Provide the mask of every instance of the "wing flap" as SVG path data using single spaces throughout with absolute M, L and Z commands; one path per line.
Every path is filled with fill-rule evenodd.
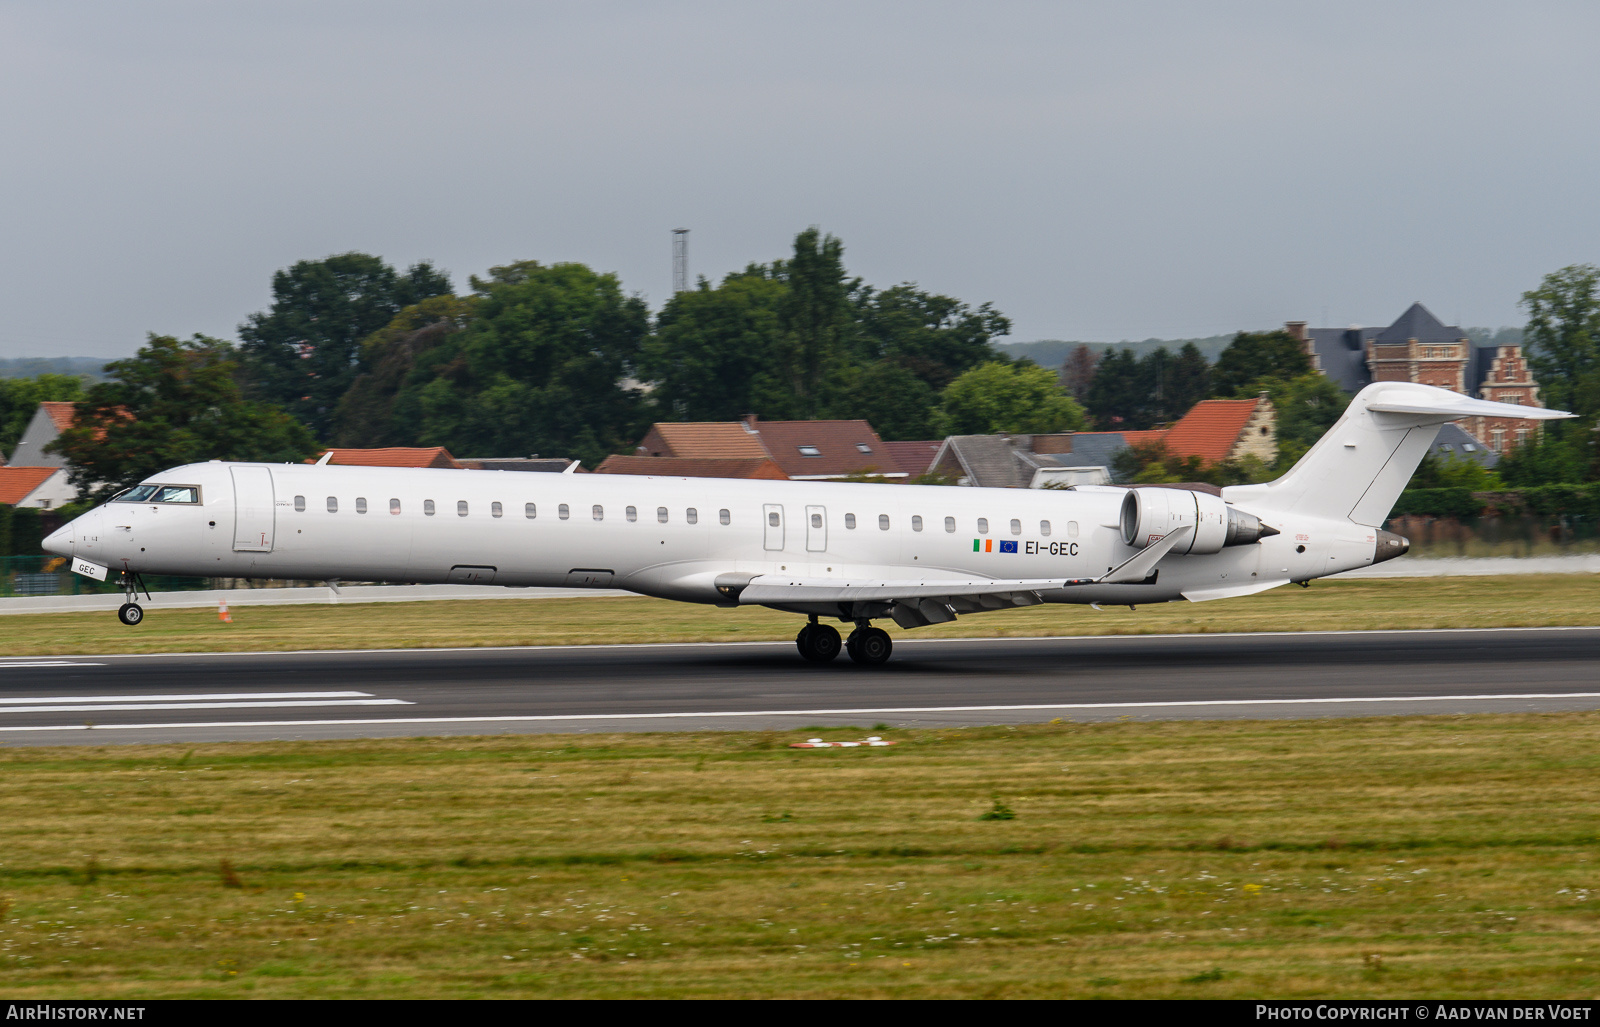
M 862 579 L 812 579 L 767 575 L 753 577 L 739 592 L 739 603 L 744 604 L 767 604 L 813 602 L 890 602 L 901 600 L 998 595 L 1058 589 L 1069 585 L 1089 583 L 1087 579 L 991 579 L 973 578 L 906 580 Z

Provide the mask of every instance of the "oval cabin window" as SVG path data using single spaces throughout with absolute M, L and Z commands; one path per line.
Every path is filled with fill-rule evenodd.
M 434 516 L 436 511 L 434 500 L 429 499 L 424 501 L 423 508 L 425 516 Z
M 1020 535 L 1022 530 L 1020 519 L 1010 519 L 1010 530 L 1013 535 Z
M 956 521 L 954 517 L 948 516 L 944 518 L 944 530 L 948 533 L 954 533 L 956 530 Z
M 537 513 L 536 503 L 525 503 L 525 519 L 536 519 Z
M 731 523 L 730 511 L 724 508 L 719 511 L 719 521 L 721 525 L 726 526 Z
M 636 522 L 638 517 L 636 507 L 632 506 L 627 506 L 625 509 L 625 519 L 629 522 Z
M 810 515 L 810 524 L 813 529 L 821 529 L 823 519 L 821 513 L 814 513 Z
M 1043 536 L 1049 536 L 1051 533 L 1051 522 L 1048 520 L 1040 520 L 1040 534 Z
M 304 495 L 298 495 L 294 497 L 294 508 L 296 512 L 304 512 L 306 508 L 306 503 Z
M 658 522 L 664 524 L 669 522 L 669 512 L 667 507 L 658 507 L 656 514 Z
M 567 520 L 570 516 L 570 510 L 568 504 L 563 503 L 558 506 L 558 518 L 562 520 Z
M 331 497 L 327 497 L 326 504 L 328 512 L 333 513 L 338 513 L 338 501 L 336 497 L 329 496 Z
M 495 518 L 499 518 L 503 517 L 503 507 L 501 502 L 496 501 L 491 503 L 491 516 Z
M 598 522 L 603 521 L 604 515 L 603 506 L 598 504 L 597 504 L 592 507 L 592 519 Z
M 911 520 L 911 525 L 914 532 L 921 532 L 923 529 L 923 518 L 919 515 L 914 515 Z
M 857 526 L 857 521 L 855 513 L 847 513 L 844 518 L 844 523 L 847 530 L 854 530 Z
M 464 517 L 468 516 L 469 510 L 468 501 L 457 501 L 457 516 Z
M 401 502 L 398 498 L 392 498 L 389 502 L 389 512 L 393 515 L 399 515 L 402 509 Z
M 358 514 L 366 514 L 368 509 L 366 497 L 358 497 L 355 502 L 355 509 Z
M 889 530 L 890 526 L 890 519 L 888 515 L 879 515 L 878 522 L 879 529 L 885 531 Z
M 698 518 L 697 508 L 687 508 L 685 517 L 688 524 L 697 524 Z
M 977 530 L 979 534 L 987 534 L 989 529 L 988 519 L 979 517 L 977 521 Z

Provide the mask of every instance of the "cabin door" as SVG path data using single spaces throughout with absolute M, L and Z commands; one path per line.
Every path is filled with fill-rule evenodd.
M 764 531 L 764 548 L 769 551 L 781 551 L 784 547 L 784 513 L 782 505 L 774 504 L 768 504 L 763 507 Z
M 234 521 L 233 550 L 237 552 L 269 552 L 273 551 L 275 514 L 273 481 L 270 467 L 260 465 L 231 467 L 234 490 Z
M 827 528 L 825 506 L 806 506 L 807 526 L 807 552 L 825 552 L 827 548 Z

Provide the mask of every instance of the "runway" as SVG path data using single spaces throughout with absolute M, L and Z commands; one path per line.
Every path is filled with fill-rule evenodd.
M 0 658 L 0 745 L 104 744 L 545 732 L 796 729 L 812 725 L 929 726 L 1107 719 L 1271 718 L 1600 709 L 1600 627 L 1490 630 L 1145 636 L 921 641 L 900 636 L 890 665 L 868 670 L 842 659 L 824 668 L 804 664 L 789 643 L 591 646 L 483 649 Z

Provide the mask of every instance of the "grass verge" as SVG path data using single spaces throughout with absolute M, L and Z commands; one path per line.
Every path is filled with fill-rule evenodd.
M 153 610 L 138 628 L 125 628 L 109 613 L 10 615 L 1 619 L 4 655 L 95 654 L 203 651 L 262 651 L 319 648 L 342 649 L 769 640 L 791 639 L 802 621 L 796 616 L 758 608 L 718 609 L 640 597 L 455 601 L 234 608 L 228 625 L 207 609 Z M 1055 605 L 961 617 L 958 622 L 899 634 L 905 638 L 1026 636 L 1582 625 L 1600 624 L 1600 589 L 1589 575 L 1513 575 L 1493 577 L 1324 581 L 1305 589 L 1286 587 L 1243 599 L 1200 604 L 1178 603 L 1094 611 L 1087 607 Z
M 1586 997 L 1600 994 L 1600 812 L 1594 804 L 1600 713 L 1311 721 L 1111 723 L 886 733 L 895 748 L 791 751 L 789 735 L 746 733 L 461 738 L 0 750 L 0 818 L 8 827 L 0 869 L 0 990 L 10 998 L 754 996 L 935 997 Z

